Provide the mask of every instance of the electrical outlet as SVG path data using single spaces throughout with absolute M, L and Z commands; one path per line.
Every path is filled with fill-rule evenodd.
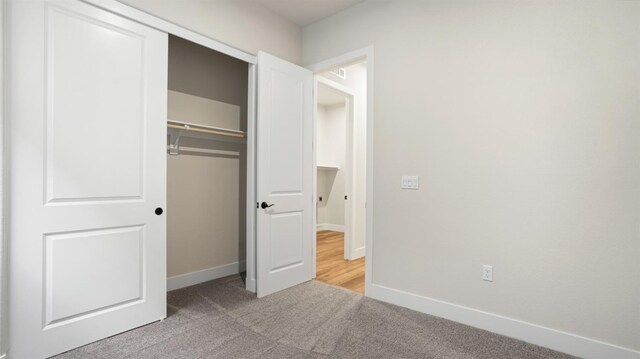
M 484 281 L 488 281 L 492 282 L 493 280 L 493 267 L 489 265 L 483 265 L 482 272 L 482 278 Z

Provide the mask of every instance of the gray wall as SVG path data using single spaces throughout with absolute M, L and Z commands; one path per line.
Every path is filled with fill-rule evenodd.
M 559 330 L 640 351 L 640 139 L 640 100 L 640 1 L 404 1 L 368 1 L 303 29 L 304 63 L 310 64 L 373 44 L 375 54 L 374 141 L 373 280 L 375 284 Z M 409 191 L 399 189 L 401 175 L 420 175 L 421 190 Z M 482 264 L 494 265 L 494 283 L 481 281 Z

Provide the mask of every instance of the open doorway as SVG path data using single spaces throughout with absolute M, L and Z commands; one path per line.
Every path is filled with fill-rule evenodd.
M 365 61 L 344 67 L 339 67 L 317 74 L 316 119 L 316 224 L 317 228 L 316 245 L 316 279 L 328 283 L 363 293 L 365 288 L 366 178 L 366 113 L 367 69 Z

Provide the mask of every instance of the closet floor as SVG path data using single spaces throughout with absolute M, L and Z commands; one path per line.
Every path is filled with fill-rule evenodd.
M 344 259 L 344 234 L 340 232 L 330 231 L 317 231 L 317 257 L 316 280 L 341 287 L 364 294 L 364 290 L 365 284 L 364 280 L 365 276 L 365 257 L 356 260 L 348 261 Z

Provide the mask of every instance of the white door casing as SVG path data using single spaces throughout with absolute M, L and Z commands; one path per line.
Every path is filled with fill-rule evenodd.
M 9 355 L 13 358 L 40 358 L 49 356 L 164 318 L 166 314 L 166 216 L 155 214 L 156 207 L 166 208 L 166 136 L 167 34 L 78 1 L 11 1 L 8 11 L 9 27 L 9 67 L 10 175 L 10 194 Z
M 313 272 L 313 239 L 315 233 L 313 219 L 313 160 L 312 155 L 313 73 L 308 70 L 260 51 L 258 56 L 257 135 L 257 198 L 258 202 L 257 215 L 257 296 L 261 297 L 295 285 L 310 280 Z M 261 208 L 262 202 L 273 206 L 265 209 Z

